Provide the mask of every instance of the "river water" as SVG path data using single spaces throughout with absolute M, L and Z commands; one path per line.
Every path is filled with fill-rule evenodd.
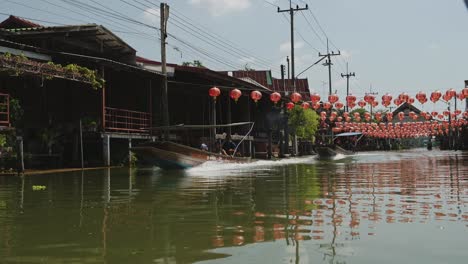
M 360 263 L 468 263 L 468 152 L 454 152 L 428 151 L 420 149 L 402 152 L 369 152 L 327 161 L 319 161 L 312 158 L 301 158 L 278 161 L 261 161 L 250 164 L 226 164 L 210 163 L 188 171 L 170 172 L 153 169 L 132 169 L 124 168 L 20 177 L 0 177 L 0 263 Z

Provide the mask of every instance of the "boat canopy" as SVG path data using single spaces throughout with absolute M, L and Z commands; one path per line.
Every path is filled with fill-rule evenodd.
M 335 135 L 335 137 L 339 137 L 352 136 L 358 136 L 363 134 L 360 132 L 345 132 L 347 133 L 343 133 Z
M 152 130 L 170 130 L 170 131 L 174 130 L 193 129 L 191 130 L 202 129 L 200 130 L 214 128 L 230 127 L 246 125 L 251 125 L 255 123 L 253 122 L 241 122 L 237 123 L 226 124 L 210 125 L 189 125 L 181 124 L 170 126 L 165 126 L 149 128 Z

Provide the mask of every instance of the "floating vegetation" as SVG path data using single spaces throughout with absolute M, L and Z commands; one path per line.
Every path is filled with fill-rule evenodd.
M 46 186 L 40 185 L 33 185 L 32 188 L 33 191 L 37 191 L 46 190 Z

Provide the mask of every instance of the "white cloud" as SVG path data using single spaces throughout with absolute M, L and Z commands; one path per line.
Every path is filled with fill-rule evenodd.
M 291 50 L 291 44 L 290 42 L 287 42 L 280 44 L 280 52 L 285 53 L 290 52 Z M 295 43 L 295 49 L 299 49 L 303 48 L 305 43 L 300 41 Z
M 220 16 L 227 13 L 232 12 L 244 10 L 251 6 L 251 0 L 189 0 L 189 4 L 196 5 L 202 7 L 207 8 L 211 14 L 211 15 L 216 16 Z
M 147 8 L 143 14 L 143 20 L 147 23 L 151 24 L 151 25 L 159 27 L 160 21 L 160 16 L 159 18 L 160 10 L 159 8 Z

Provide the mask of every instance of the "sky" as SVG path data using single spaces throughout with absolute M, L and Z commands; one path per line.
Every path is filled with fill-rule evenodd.
M 428 94 L 436 90 L 444 92 L 451 87 L 459 91 L 464 87 L 464 80 L 468 78 L 468 18 L 468 12 L 463 0 L 391 0 L 293 0 L 293 5 L 308 6 L 309 10 L 296 12 L 294 17 L 295 31 L 296 75 L 319 59 L 318 53 L 326 53 L 326 37 L 330 40 L 330 50 L 341 52 L 341 56 L 333 57 L 332 84 L 342 101 L 346 95 L 346 79 L 341 77 L 341 73 L 346 73 L 346 63 L 349 63 L 349 70 L 356 73 L 356 78 L 351 78 L 350 91 L 359 98 L 372 89 L 379 99 L 387 92 L 395 96 L 405 91 L 413 96 L 420 90 Z M 277 13 L 277 5 L 282 9 L 289 8 L 289 0 L 167 0 L 170 10 L 168 30 L 168 62 L 179 63 L 186 61 L 200 60 L 204 65 L 214 70 L 237 70 L 247 67 L 260 70 L 272 70 L 274 77 L 280 78 L 280 64 L 286 64 L 286 56 L 290 56 L 290 32 L 289 13 Z M 9 14 L 40 20 L 35 22 L 47 25 L 96 23 L 108 27 L 138 51 L 138 55 L 160 61 L 159 18 L 158 0 L 0 0 L 0 20 L 4 19 Z M 324 98 L 328 93 L 328 69 L 320 63 L 298 77 L 308 79 L 311 92 L 317 92 Z M 109 12 L 118 12 L 145 25 L 130 23 L 126 20 L 96 13 L 99 8 Z M 423 106 L 414 104 L 426 111 L 438 110 L 447 107 L 442 103 L 433 104 L 429 102 Z M 93 6 L 96 10 L 84 9 L 77 6 L 78 1 Z

